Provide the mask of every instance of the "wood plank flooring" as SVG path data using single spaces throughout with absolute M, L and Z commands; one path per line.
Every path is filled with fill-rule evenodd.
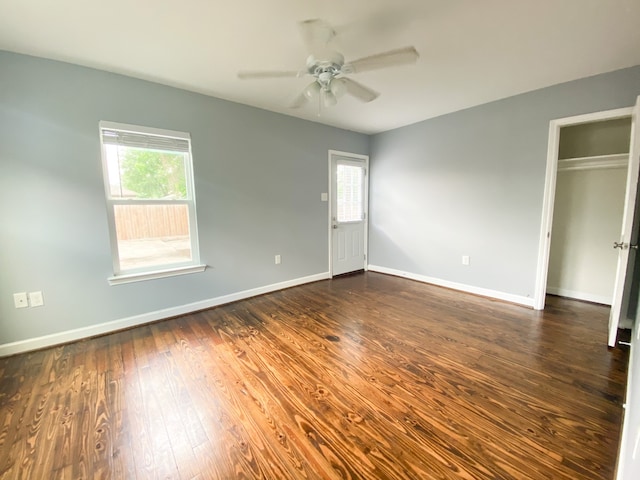
M 552 297 L 543 312 L 375 273 L 366 273 L 306 285 L 106 336 L 49 349 L 0 359 L 0 479 L 481 479 L 613 479 L 619 437 L 628 358 L 626 348 L 606 349 L 607 307 Z

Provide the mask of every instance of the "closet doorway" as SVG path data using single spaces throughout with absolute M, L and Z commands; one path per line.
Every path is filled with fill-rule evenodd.
M 603 303 L 611 303 L 608 345 L 615 346 L 618 325 L 625 327 L 631 282 L 630 268 L 634 263 L 638 232 L 634 221 L 640 157 L 640 133 L 638 121 L 640 117 L 640 96 L 635 106 L 550 121 L 547 164 L 534 303 L 534 309 L 544 309 L 548 275 L 552 267 L 550 282 L 552 291 L 556 287 L 556 293 Z M 612 296 L 607 289 L 597 290 L 597 276 L 607 277 L 607 268 L 596 268 L 586 273 L 580 269 L 586 267 L 576 257 L 593 257 L 593 245 L 588 246 L 584 240 L 596 238 L 594 223 L 602 231 L 610 223 L 612 235 L 607 242 L 599 241 L 599 261 L 604 262 L 607 250 L 613 250 L 617 255 Z M 616 187 L 616 168 L 626 172 L 626 179 L 623 187 Z M 560 229 L 554 251 L 554 265 L 550 266 L 551 246 L 556 227 Z M 623 198 L 622 220 L 613 222 L 611 217 L 616 217 L 619 207 L 618 188 Z M 579 210 L 590 204 L 607 213 Z M 559 228 L 558 223 L 567 221 L 567 211 L 574 222 Z M 609 171 L 607 175 L 591 175 L 597 170 Z M 554 216 L 556 193 L 558 197 L 558 216 Z M 590 197 L 592 191 L 599 192 L 599 198 Z M 565 190 L 569 184 L 574 189 L 572 194 Z M 614 223 L 618 224 L 617 234 L 612 231 Z M 582 182 L 586 177 L 591 183 L 586 185 Z M 569 202 L 564 207 L 560 206 L 563 200 Z M 579 277 L 589 276 L 586 283 Z M 569 241 L 576 237 L 580 244 Z M 576 176 L 568 176 L 577 172 L 584 172 Z M 561 155 L 560 147 L 561 139 L 563 144 Z
M 551 244 L 547 282 L 547 293 L 609 305 L 612 303 L 618 256 L 617 250 L 612 247 L 613 241 L 618 239 L 622 228 L 631 128 L 631 116 L 617 119 L 561 127 L 560 134 Z

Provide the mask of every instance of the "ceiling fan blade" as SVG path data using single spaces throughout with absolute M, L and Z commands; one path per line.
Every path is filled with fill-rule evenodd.
M 394 66 L 415 63 L 420 56 L 414 46 L 410 46 L 361 58 L 346 64 L 342 67 L 342 73 L 356 73 Z
M 381 94 L 349 78 L 345 77 L 341 77 L 342 82 L 346 88 L 346 93 L 347 93 L 364 102 L 369 102 L 374 100 Z
M 237 75 L 239 79 L 258 79 L 281 78 L 287 78 L 298 77 L 302 75 L 306 74 L 306 72 L 296 71 L 240 71 Z
M 310 19 L 298 23 L 299 25 L 301 36 L 308 52 L 312 54 L 317 54 L 325 51 L 328 43 L 332 40 L 336 33 L 332 26 L 327 21 L 320 19 Z

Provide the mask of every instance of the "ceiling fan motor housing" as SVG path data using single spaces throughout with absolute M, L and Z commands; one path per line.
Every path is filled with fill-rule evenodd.
M 320 83 L 324 86 L 329 84 L 332 78 L 341 73 L 342 66 L 344 65 L 344 56 L 337 52 L 328 52 L 326 56 L 322 59 L 318 59 L 313 55 L 308 56 L 306 64 L 309 74 L 317 78 Z

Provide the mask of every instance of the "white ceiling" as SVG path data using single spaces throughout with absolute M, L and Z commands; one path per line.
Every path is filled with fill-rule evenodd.
M 566 81 L 640 64 L 640 0 L 109 0 L 0 0 L 0 49 L 112 71 L 359 132 L 376 133 L 479 104 Z M 421 55 L 417 64 L 358 74 L 352 77 L 382 94 L 375 102 L 361 103 L 350 97 L 341 98 L 338 105 L 317 114 L 317 106 L 309 104 L 297 111 L 286 106 L 309 82 L 309 78 L 238 80 L 238 70 L 303 70 L 307 53 L 299 34 L 298 22 L 314 18 L 325 19 L 340 32 L 331 44 L 349 60 L 413 44 Z

